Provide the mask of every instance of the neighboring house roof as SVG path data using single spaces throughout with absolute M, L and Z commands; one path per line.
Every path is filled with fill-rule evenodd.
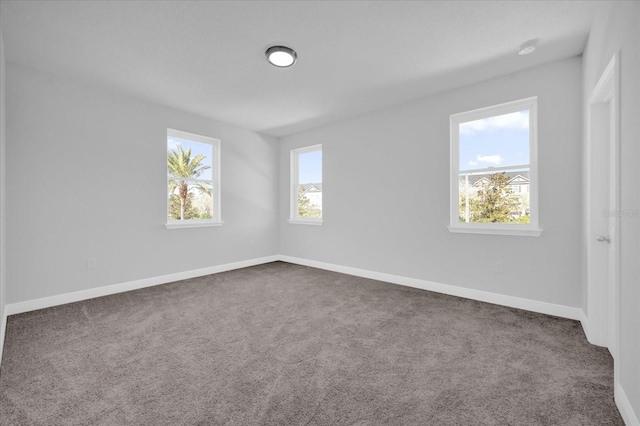
M 524 185 L 525 184 L 529 184 L 529 178 L 523 176 L 519 174 L 518 175 L 509 180 L 509 184 L 513 185 L 516 184 Z
M 526 185 L 530 183 L 529 178 L 529 171 L 515 171 L 511 172 L 507 171 L 505 174 L 509 179 L 509 185 Z M 488 180 L 487 176 L 494 173 L 489 173 L 481 175 L 469 175 L 469 183 L 474 186 L 480 185 L 484 181 Z M 459 179 L 464 180 L 463 175 Z M 497 173 L 503 173 L 498 171 Z
M 309 184 L 304 184 L 300 186 L 303 188 L 304 192 L 322 192 L 322 183 L 313 183 Z

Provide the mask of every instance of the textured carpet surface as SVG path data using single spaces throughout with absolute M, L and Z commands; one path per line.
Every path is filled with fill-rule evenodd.
M 0 380 L 0 422 L 4 425 L 493 425 L 606 425 L 623 423 L 613 401 L 612 359 L 605 349 L 589 345 L 578 322 L 280 262 L 268 264 L 85 301 L 9 317 Z

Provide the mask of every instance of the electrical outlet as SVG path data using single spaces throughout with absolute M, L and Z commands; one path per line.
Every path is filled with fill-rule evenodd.
M 502 262 L 498 261 L 497 260 L 494 264 L 494 273 L 503 273 L 503 267 Z
M 88 258 L 87 261 L 87 268 L 89 269 L 93 269 L 97 267 L 97 259 L 95 258 Z

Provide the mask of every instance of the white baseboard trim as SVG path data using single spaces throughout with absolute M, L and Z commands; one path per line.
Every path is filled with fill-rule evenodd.
M 60 305 L 167 283 L 271 262 L 280 260 L 286 262 L 392 283 L 485 302 L 566 318 L 580 321 L 588 337 L 587 321 L 586 316 L 582 310 L 578 308 L 527 299 L 445 284 L 413 278 L 305 259 L 284 255 L 274 255 L 204 268 L 126 282 L 11 304 L 7 304 L 0 333 L 4 334 L 5 325 L 7 316 Z
M 6 328 L 7 319 L 6 308 L 5 308 L 0 318 L 0 368 L 1 366 L 1 362 L 3 354 L 5 338 Z
M 396 275 L 316 261 L 284 255 L 274 255 L 204 268 L 165 275 L 110 285 L 6 305 L 0 330 L 0 351 L 3 346 L 7 316 L 89 299 L 187 279 L 281 260 L 286 262 L 387 282 L 436 292 L 505 306 L 526 310 L 580 321 L 588 338 L 587 318 L 583 311 L 578 308 L 510 296 Z
M 280 260 L 278 255 L 264 257 L 246 260 L 220 265 L 159 276 L 105 286 L 27 301 L 9 304 L 5 306 L 5 318 L 3 318 L 3 334 L 7 316 L 55 306 L 128 291 L 135 290 L 168 283 L 227 271 L 248 267 Z
M 590 336 L 589 325 L 588 317 L 586 313 L 585 312 L 581 310 L 581 315 L 579 319 L 580 322 L 583 330 L 588 342 L 592 344 L 596 344 L 592 341 L 592 336 Z
M 586 318 L 582 309 L 578 308 L 527 299 L 445 284 L 390 274 L 310 260 L 280 254 L 279 259 L 286 262 L 367 278 L 436 292 L 469 299 L 515 308 L 581 321 Z
M 640 421 L 638 416 L 635 412 L 622 386 L 618 382 L 615 386 L 614 394 L 614 398 L 617 406 L 624 421 L 626 426 L 640 426 Z

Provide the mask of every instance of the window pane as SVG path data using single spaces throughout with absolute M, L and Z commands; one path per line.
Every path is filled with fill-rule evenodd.
M 298 178 L 298 184 L 307 184 L 322 183 L 322 150 L 305 153 L 298 154 L 298 165 L 299 169 Z
M 212 145 L 198 142 L 191 141 L 173 136 L 168 136 L 168 172 L 170 176 L 186 178 L 193 178 L 207 180 L 212 180 L 213 172 L 213 150 Z
M 322 184 L 307 184 L 298 186 L 298 217 L 317 218 L 322 218 Z
M 213 219 L 213 185 L 209 183 L 190 181 L 183 181 L 169 180 L 168 185 L 169 209 L 169 220 L 182 220 Z
M 524 110 L 518 112 L 491 117 L 459 124 L 459 170 L 465 170 L 522 165 L 530 164 L 529 151 L 529 110 Z
M 516 170 L 500 171 L 496 169 L 495 171 L 475 173 L 459 173 L 459 221 L 473 223 L 513 223 L 528 224 L 530 220 L 530 171 L 528 167 Z

